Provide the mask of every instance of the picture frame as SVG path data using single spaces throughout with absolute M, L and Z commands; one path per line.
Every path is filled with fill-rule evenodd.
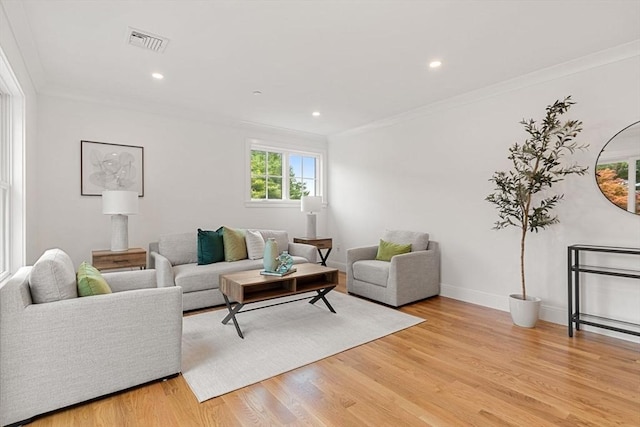
M 144 197 L 144 147 L 83 140 L 81 140 L 81 196 L 101 196 L 104 190 L 120 190 L 137 191 L 139 197 Z

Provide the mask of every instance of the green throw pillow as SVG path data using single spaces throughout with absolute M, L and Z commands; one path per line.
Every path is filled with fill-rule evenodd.
M 382 261 L 390 261 L 393 256 L 407 253 L 411 252 L 411 244 L 403 245 L 385 241 L 381 239 L 378 249 L 377 254 L 375 259 Z
M 223 240 L 225 261 L 236 261 L 248 258 L 244 230 L 238 229 L 234 229 L 226 227 L 223 227 Z
M 198 229 L 197 244 L 197 265 L 204 265 L 219 262 L 225 260 L 224 252 L 223 235 L 222 227 L 215 231 Z
M 106 281 L 98 270 L 90 264 L 84 262 L 78 267 L 77 278 L 78 294 L 81 297 L 113 293 Z

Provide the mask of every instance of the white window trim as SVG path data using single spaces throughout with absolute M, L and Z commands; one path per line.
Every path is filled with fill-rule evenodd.
M 326 206 L 327 195 L 326 192 L 326 173 L 327 153 L 325 149 L 296 145 L 258 138 L 247 138 L 245 145 L 245 154 L 244 158 L 245 170 L 245 207 L 293 207 L 300 208 L 300 200 L 276 200 L 272 199 L 256 200 L 251 198 L 251 174 L 250 159 L 252 150 L 259 150 L 281 152 L 285 152 L 288 154 L 299 154 L 305 156 L 319 157 L 320 163 L 318 174 L 318 193 L 323 197 L 323 206 Z M 283 178 L 283 193 L 286 189 L 286 194 L 288 194 L 288 175 Z M 288 169 L 288 164 L 284 166 Z
M 10 190 L 9 195 L 7 225 L 7 238 L 6 242 L 0 242 L 3 246 L 1 251 L 4 257 L 6 271 L 0 271 L 0 281 L 16 271 L 21 266 L 25 264 L 26 252 L 25 207 L 24 153 L 25 147 L 25 96 L 16 78 L 2 49 L 0 49 L 0 90 L 3 94 L 1 99 L 3 112 L 0 118 L 3 122 L 2 126 L 1 143 L 5 145 L 7 158 L 2 167 L 7 167 L 9 186 Z

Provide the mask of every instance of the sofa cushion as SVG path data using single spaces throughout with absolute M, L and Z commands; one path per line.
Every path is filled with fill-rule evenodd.
M 278 250 L 278 254 L 280 254 L 284 251 L 287 251 L 289 242 L 288 235 L 286 231 L 278 230 L 259 230 L 265 242 L 266 242 L 268 238 L 274 238 L 277 244 Z
M 261 234 L 258 230 L 246 230 L 245 238 L 246 242 L 247 252 L 248 258 L 253 260 L 258 259 L 262 259 L 264 255 L 265 245 L 265 241 Z
M 171 234 L 160 236 L 158 244 L 159 246 L 159 253 L 168 259 L 172 265 L 188 264 L 197 262 L 197 234 L 193 232 L 189 233 Z
M 188 264 L 178 265 L 173 268 L 176 285 L 182 287 L 183 293 L 186 293 L 219 288 L 219 275 L 250 270 L 259 270 L 263 268 L 262 260 L 254 260 L 246 259 L 233 262 L 220 262 L 207 265 Z M 293 256 L 294 264 L 307 263 L 306 258 Z M 205 308 L 206 304 L 201 306 Z
M 215 231 L 198 229 L 197 240 L 197 263 L 200 265 L 204 265 L 222 261 L 224 261 L 224 252 L 222 228 Z
M 112 293 L 111 289 L 99 270 L 86 262 L 84 262 L 78 267 L 77 278 L 77 282 L 78 294 L 80 297 L 107 294 Z
M 411 251 L 419 251 L 427 249 L 429 240 L 429 233 L 409 231 L 399 230 L 387 230 L 382 237 L 382 239 L 388 242 L 392 242 L 398 244 L 411 244 Z
M 182 287 L 183 293 L 187 293 L 192 292 L 210 289 L 217 289 L 219 286 L 219 275 L 248 270 L 259 269 L 263 266 L 261 260 L 253 260 L 245 259 L 233 262 L 222 262 L 206 265 L 199 265 L 193 264 L 174 266 L 174 272 L 176 285 Z
M 393 256 L 399 255 L 411 252 L 412 244 L 398 244 L 386 241 L 381 239 L 380 241 L 375 259 L 381 261 L 385 261 L 389 262 Z
M 384 287 L 387 286 L 389 274 L 390 266 L 389 262 L 373 260 L 362 260 L 354 262 L 352 266 L 354 279 Z
M 70 258 L 63 250 L 55 248 L 45 251 L 32 267 L 29 278 L 29 284 L 33 303 L 43 303 L 57 301 L 64 299 L 69 299 L 77 297 L 76 273 L 72 262 Z
M 245 236 L 245 231 L 241 229 L 235 229 L 225 226 L 223 229 L 223 240 L 225 256 L 225 261 L 229 262 L 247 259 L 247 252 Z

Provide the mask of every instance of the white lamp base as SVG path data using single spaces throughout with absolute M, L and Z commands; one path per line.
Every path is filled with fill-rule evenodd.
M 306 230 L 306 237 L 312 238 L 316 238 L 316 215 L 313 213 L 308 213 L 307 215 Z
M 128 215 L 117 214 L 111 216 L 111 226 L 112 230 L 111 237 L 111 251 L 115 252 L 124 251 L 128 250 Z

